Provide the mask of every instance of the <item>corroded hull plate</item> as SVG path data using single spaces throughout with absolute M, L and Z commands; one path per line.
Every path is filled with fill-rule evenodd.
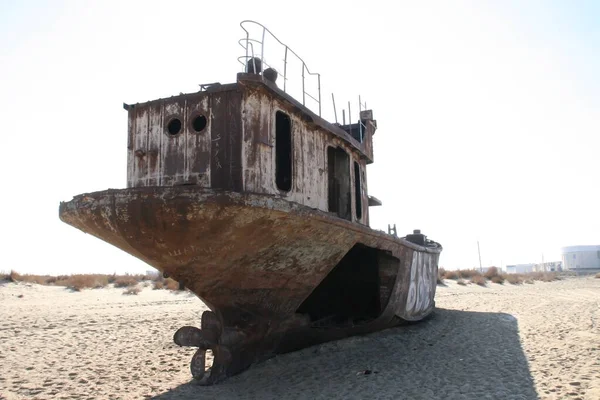
M 432 241 L 425 247 L 273 196 L 218 191 L 190 186 L 110 190 L 82 195 L 60 205 L 60 220 L 118 247 L 181 282 L 204 301 L 212 312 L 203 316 L 201 330 L 188 327 L 174 336 L 177 344 L 194 346 L 200 349 L 193 361 L 192 374 L 206 384 L 214 383 L 239 372 L 255 362 L 281 352 L 290 351 L 320 342 L 378 330 L 398 324 L 401 320 L 420 320 L 433 311 L 440 246 Z M 358 244 L 376 252 L 374 256 L 379 262 L 377 299 L 378 311 L 367 322 L 319 326 L 310 315 L 300 312 L 310 295 Z M 215 363 L 209 375 L 200 374 L 206 349 L 214 350 Z

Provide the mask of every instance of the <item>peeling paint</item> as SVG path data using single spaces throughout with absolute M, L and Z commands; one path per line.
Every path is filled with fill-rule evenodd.
M 204 301 L 211 310 L 203 314 L 201 328 L 183 327 L 175 335 L 176 344 L 199 347 L 192 361 L 192 374 L 207 385 L 243 371 L 256 361 L 310 345 L 394 326 L 405 320 L 420 320 L 433 311 L 440 245 L 428 240 L 423 246 L 369 228 L 369 198 L 365 165 L 373 161 L 372 138 L 376 125 L 371 112 L 365 112 L 365 137 L 361 144 L 341 127 L 327 123 L 258 75 L 239 74 L 236 84 L 219 85 L 209 90 L 128 106 L 127 188 L 80 195 L 60 205 L 60 220 L 111 244 L 178 280 Z M 343 288 L 346 281 L 364 288 L 365 282 L 355 270 L 364 271 L 369 278 L 368 316 L 337 314 L 335 324 L 303 304 L 323 304 L 319 292 L 332 297 L 325 284 L 336 271 L 348 271 L 334 289 Z M 276 138 L 276 112 L 285 112 L 285 141 L 291 128 L 292 185 L 289 191 L 279 190 L 276 183 Z M 329 211 L 329 197 L 343 205 L 352 204 L 348 221 Z M 216 357 L 211 374 L 204 374 L 204 354 L 210 347 Z M 342 155 L 329 170 L 328 147 L 340 147 Z M 361 197 L 362 217 L 357 221 L 356 194 Z M 361 180 L 354 179 L 356 161 Z M 202 123 L 194 127 L 196 117 L 203 117 Z M 353 297 L 339 303 L 357 303 Z

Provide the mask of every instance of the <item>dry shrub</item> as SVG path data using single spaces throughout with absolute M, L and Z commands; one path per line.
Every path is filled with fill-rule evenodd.
M 51 278 L 50 276 L 46 275 L 41 275 L 23 274 L 25 275 L 21 275 L 19 280 L 23 282 L 34 283 L 42 285 L 46 285 L 47 284 L 47 280 Z
M 108 278 L 106 275 L 92 274 L 79 274 L 75 275 L 72 275 L 62 280 L 57 280 L 54 285 L 61 286 L 65 286 L 70 289 L 75 291 L 79 291 L 83 289 L 92 288 L 100 288 L 104 287 L 108 285 Z
M 22 274 L 20 274 L 13 270 L 11 270 L 9 274 L 4 274 L 0 275 L 0 280 L 5 280 L 11 282 L 19 282 L 34 283 L 42 285 L 46 285 L 48 280 L 52 278 L 51 276 L 47 275 Z
M 471 282 L 477 284 L 477 285 L 485 287 L 487 282 L 485 278 L 481 275 L 475 275 L 471 278 Z
M 123 288 L 137 285 L 138 281 L 135 276 L 126 275 L 124 276 L 118 276 L 114 281 L 114 287 L 117 288 Z
M 20 281 L 22 277 L 21 276 L 20 274 L 13 270 L 11 270 L 8 276 L 8 281 L 11 282 L 16 282 Z
M 526 275 L 531 279 L 535 281 L 550 282 L 557 280 L 560 280 L 560 277 L 554 272 L 532 272 Z
M 600 279 L 600 273 L 597 273 L 595 276 L 596 279 Z
M 544 274 L 543 272 L 539 280 L 543 281 L 544 282 L 550 282 L 562 279 L 554 272 L 545 272 Z
M 498 268 L 493 266 L 489 268 L 487 268 L 489 269 L 485 272 L 484 277 L 491 280 L 491 279 L 500 275 Z
M 154 282 L 153 283 L 153 290 L 157 290 L 164 289 L 164 283 L 161 281 L 156 281 Z
M 476 276 L 482 276 L 482 274 L 478 271 L 474 269 L 469 269 L 471 270 L 459 270 L 458 272 L 461 278 L 466 279 L 471 279 Z
M 502 275 L 491 276 L 491 280 L 493 283 L 502 284 L 503 284 L 505 279 Z
M 456 280 L 460 278 L 460 277 L 457 271 L 444 271 L 444 275 L 442 277 L 445 279 L 452 279 Z
M 122 293 L 125 295 L 138 295 L 141 291 L 141 289 L 137 286 L 130 286 Z
M 179 290 L 179 283 L 175 280 L 171 278 L 162 278 L 161 280 L 157 280 L 153 282 L 153 289 L 155 290 L 164 289 L 168 290 L 177 291 Z
M 179 283 L 171 278 L 167 278 L 164 282 L 166 289 L 174 291 L 178 291 L 179 289 Z
M 446 272 L 444 268 L 439 268 L 438 271 L 437 280 L 437 284 L 439 284 L 443 285 L 444 283 L 444 276 Z
M 532 279 L 526 279 L 525 278 L 524 283 L 529 284 L 534 284 L 534 280 Z
M 462 279 L 458 279 L 457 282 L 457 284 L 461 285 L 466 286 L 467 282 Z
M 507 281 L 511 284 L 515 285 L 522 284 L 523 282 L 523 278 L 521 275 L 517 274 L 507 274 L 506 276 L 505 274 L 506 281 Z

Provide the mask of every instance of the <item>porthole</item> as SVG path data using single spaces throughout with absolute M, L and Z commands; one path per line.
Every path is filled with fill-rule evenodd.
M 192 119 L 192 127 L 195 132 L 200 132 L 204 130 L 206 128 L 207 124 L 207 118 L 203 115 L 198 115 Z
M 181 120 L 177 118 L 172 118 L 167 125 L 167 130 L 169 134 L 173 136 L 178 134 L 181 130 L 182 127 Z

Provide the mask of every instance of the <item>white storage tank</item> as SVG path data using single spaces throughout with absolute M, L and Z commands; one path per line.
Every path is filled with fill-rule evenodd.
M 600 270 L 600 245 L 585 245 L 583 246 L 573 246 L 563 247 L 561 253 L 562 253 L 563 267 L 566 270 Z

